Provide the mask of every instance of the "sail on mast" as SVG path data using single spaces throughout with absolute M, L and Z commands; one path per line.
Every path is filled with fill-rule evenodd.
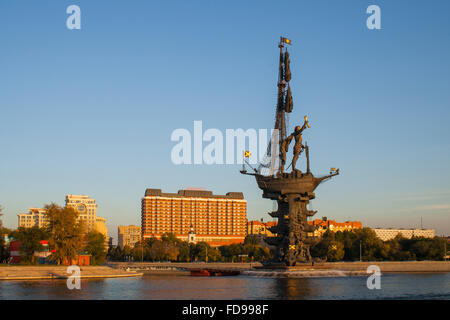
M 291 78 L 289 53 L 285 47 L 285 44 L 291 44 L 290 40 L 280 36 L 279 50 L 280 48 L 279 61 L 279 72 L 277 85 L 278 89 L 275 121 L 274 128 L 266 153 L 267 154 L 258 168 L 259 174 L 264 174 L 263 169 L 270 168 L 268 175 L 273 175 L 277 171 L 284 171 L 283 165 L 280 159 L 280 143 L 285 140 L 287 135 L 287 114 L 293 111 L 293 102 L 291 90 L 289 84 Z

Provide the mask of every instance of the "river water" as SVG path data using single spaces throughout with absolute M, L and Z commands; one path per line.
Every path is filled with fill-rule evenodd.
M 381 279 L 381 289 L 368 289 L 366 283 L 368 278 L 364 276 L 305 278 L 294 278 L 262 277 L 246 275 L 242 275 L 231 277 L 200 277 L 169 275 L 148 275 L 138 278 L 90 279 L 81 281 L 81 290 L 68 290 L 65 280 L 31 281 L 0 281 L 0 299 L 172 299 L 300 299 L 450 299 L 450 273 L 434 273 L 430 274 L 382 274 Z

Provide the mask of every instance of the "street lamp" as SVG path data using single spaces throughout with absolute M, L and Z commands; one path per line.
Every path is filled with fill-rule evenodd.
M 362 240 L 360 240 L 360 262 L 362 262 Z

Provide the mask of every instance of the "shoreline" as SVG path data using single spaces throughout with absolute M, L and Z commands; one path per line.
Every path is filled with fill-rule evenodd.
M 8 265 L 4 266 L 0 266 L 0 281 L 16 281 L 39 280 L 47 280 L 68 279 L 72 274 L 67 273 L 67 266 L 50 266 L 46 265 L 38 266 L 15 266 Z M 80 266 L 80 279 L 90 279 L 113 278 L 136 277 L 140 277 L 144 275 L 142 272 L 126 271 L 109 267 L 110 266 Z
M 292 267 L 274 266 L 264 266 L 260 263 L 180 263 L 136 262 L 132 263 L 120 262 L 112 262 L 105 266 L 80 266 L 80 279 L 89 279 L 116 278 L 152 276 L 190 276 L 190 269 L 213 268 L 223 270 L 239 270 L 243 276 L 256 273 L 301 274 L 308 274 L 313 273 L 319 276 L 328 272 L 352 275 L 367 275 L 367 267 L 374 265 L 379 267 L 381 273 L 390 274 L 419 274 L 450 273 L 450 261 L 372 261 L 370 262 L 330 262 L 300 265 Z M 0 265 L 0 281 L 54 280 L 59 279 L 66 279 L 72 275 L 67 273 L 67 266 L 42 265 L 34 266 Z
M 330 270 L 337 271 L 367 273 L 367 268 L 372 265 L 378 266 L 381 273 L 403 273 L 407 274 L 414 273 L 446 273 L 450 272 L 450 261 L 377 261 L 361 262 L 333 262 L 315 263 L 314 266 L 310 264 L 300 265 L 292 267 L 278 266 L 264 266 L 260 263 L 203 263 L 177 263 L 137 262 L 130 263 L 122 262 L 114 262 L 109 264 L 114 268 L 139 271 L 149 275 L 164 274 L 180 274 L 183 272 L 187 272 L 191 269 L 212 268 L 227 270 L 254 271 L 323 271 Z

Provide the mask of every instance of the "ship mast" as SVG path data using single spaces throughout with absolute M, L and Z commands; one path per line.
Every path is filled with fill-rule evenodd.
M 277 102 L 276 117 L 274 129 L 278 130 L 279 134 L 278 136 L 279 140 L 278 142 L 278 146 L 281 146 L 282 142 L 286 139 L 286 117 L 285 112 L 292 112 L 292 98 L 290 94 L 290 89 L 288 93 L 289 98 L 286 93 L 286 85 L 287 87 L 291 77 L 289 66 L 289 53 L 284 48 L 284 44 L 289 44 L 292 42 L 288 39 L 280 36 L 279 50 L 280 48 L 279 64 L 278 89 Z M 279 154 L 280 160 L 279 172 L 284 172 L 284 164 L 281 160 L 282 155 L 283 151 L 281 149 Z M 286 105 L 290 103 L 290 106 Z M 290 100 L 288 102 L 288 97 Z

